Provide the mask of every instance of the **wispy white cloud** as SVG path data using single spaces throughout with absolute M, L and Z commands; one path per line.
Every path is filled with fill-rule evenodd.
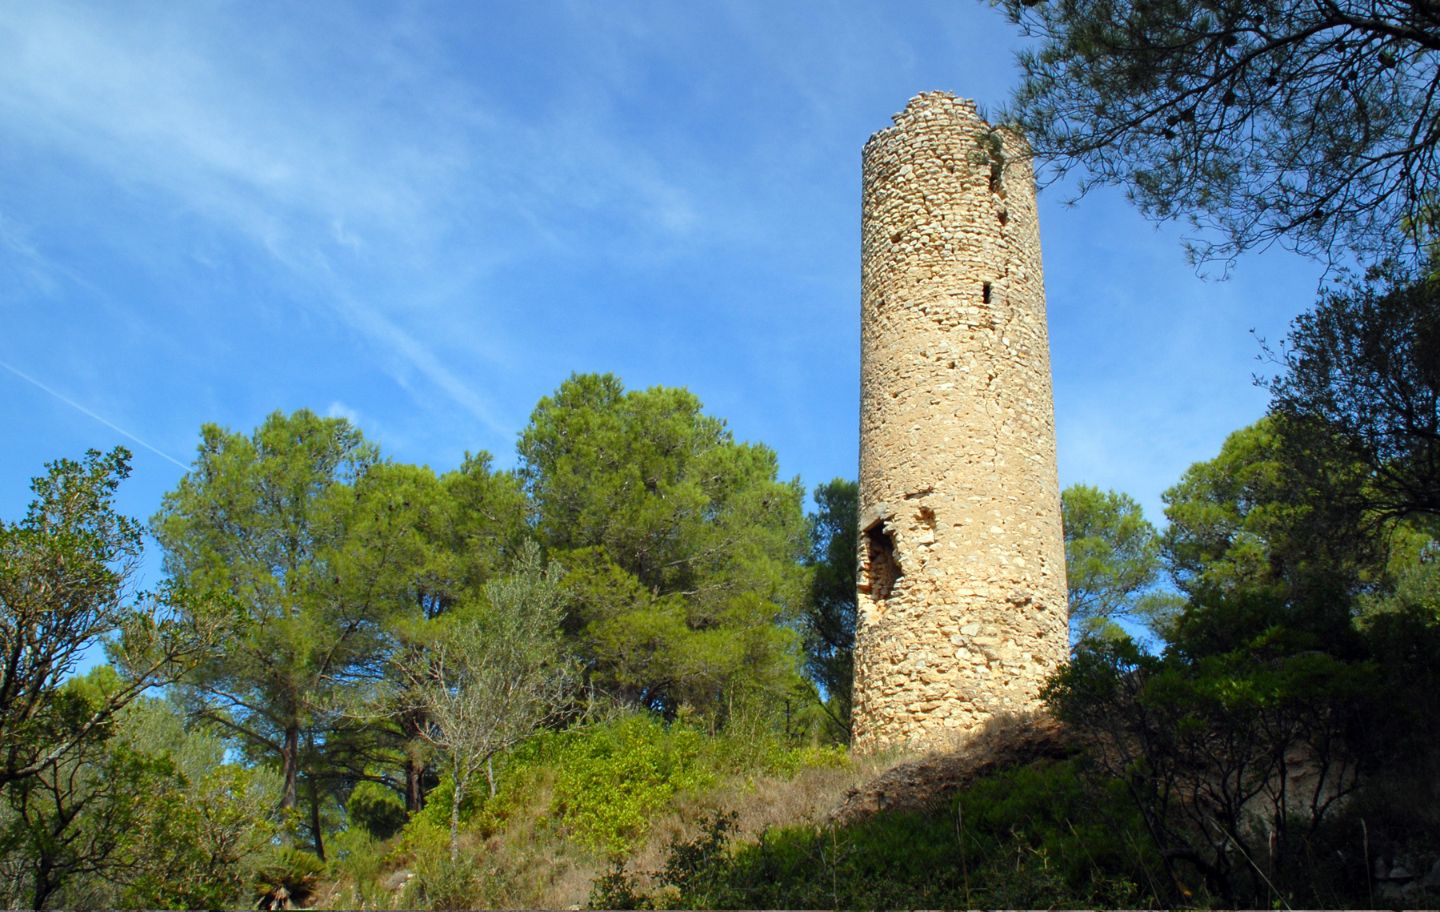
M 462 302 L 472 321 L 484 321 L 485 269 L 534 254 L 536 241 L 575 254 L 592 238 L 575 230 L 578 212 L 596 213 L 631 230 L 685 235 L 701 224 L 695 203 L 645 149 L 606 129 L 602 107 L 584 101 L 518 122 L 489 109 L 469 90 L 395 45 L 427 41 L 426 27 L 400 16 L 386 22 L 367 21 L 365 41 L 378 52 L 365 58 L 368 77 L 403 97 L 370 101 L 344 85 L 344 74 L 318 88 L 305 84 L 304 41 L 279 25 L 264 31 L 225 18 L 223 7 L 154 8 L 154 16 L 58 4 L 0 7 L 0 135 L 61 152 L 125 185 L 163 194 L 189 212 L 246 238 L 319 295 L 317 302 L 375 347 L 399 383 L 418 377 L 493 431 L 511 431 L 485 394 L 484 372 L 500 367 L 505 329 L 490 324 L 465 363 L 439 354 L 453 339 L 426 336 L 412 315 Z M 435 396 L 417 389 L 419 405 L 433 408 Z
M 0 129 L 82 160 L 121 183 L 161 192 L 207 220 L 247 237 L 283 265 L 303 275 L 330 251 L 353 252 L 365 245 L 367 235 L 380 234 L 396 256 L 395 238 L 424 238 L 428 194 L 441 189 L 426 182 L 439 159 L 410 146 L 365 141 L 363 124 L 315 107 L 285 84 L 285 75 L 235 71 L 265 55 L 253 47 L 248 61 L 214 44 L 224 40 L 223 29 L 205 34 L 180 21 L 138 23 L 121 15 L 49 4 L 0 9 Z M 332 300 L 332 310 L 373 343 L 434 381 L 484 421 L 489 407 L 420 342 L 385 316 L 386 301 Z
M 12 288 L 25 287 L 35 290 L 42 296 L 49 297 L 55 292 L 56 283 L 53 277 L 54 267 L 44 258 L 28 236 L 21 230 L 20 226 L 0 212 L 0 271 L 0 275 L 9 274 Z

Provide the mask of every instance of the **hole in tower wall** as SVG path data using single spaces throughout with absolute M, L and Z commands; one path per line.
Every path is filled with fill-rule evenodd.
M 987 305 L 991 304 L 992 300 L 992 285 L 989 281 L 982 284 L 982 302 Z
M 989 188 L 991 192 L 1000 196 L 1005 197 L 1005 191 L 1003 175 L 1003 162 L 998 156 L 990 158 L 989 179 Z
M 885 529 L 882 520 L 865 531 L 867 546 L 867 580 L 871 597 L 876 600 L 884 600 L 889 598 L 901 574 L 901 569 L 897 558 L 893 535 Z

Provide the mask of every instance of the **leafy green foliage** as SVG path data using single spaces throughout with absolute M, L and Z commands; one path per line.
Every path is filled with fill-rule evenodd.
M 176 619 L 171 610 L 184 595 L 171 589 L 160 598 L 132 606 L 132 579 L 142 552 L 140 525 L 114 511 L 114 492 L 129 474 L 129 452 L 118 447 L 107 455 L 91 450 L 81 462 L 63 459 L 49 464 L 47 474 L 32 480 L 33 499 L 23 520 L 13 524 L 0 521 L 0 788 L 33 777 L 96 737 L 102 739 L 114 716 L 149 688 L 169 682 L 205 652 L 217 627 L 193 599 L 188 623 Z M 88 651 L 106 644 L 125 675 L 90 703 L 62 684 Z
M 589 663 L 592 683 L 634 704 L 673 715 L 684 704 L 721 719 L 732 696 L 747 692 L 788 693 L 797 677 L 798 641 L 781 620 L 793 620 L 804 601 L 806 574 L 800 563 L 806 542 L 799 483 L 778 481 L 776 454 L 762 446 L 736 443 L 721 421 L 702 413 L 699 401 L 685 390 L 662 388 L 627 392 L 613 375 L 578 375 L 537 406 L 519 444 L 524 479 L 537 511 L 540 538 L 573 573 L 571 623 Z
M 1145 520 L 1140 505 L 1127 495 L 1083 485 L 1073 485 L 1062 492 L 1061 498 L 1071 621 L 1081 636 L 1116 635 L 1120 630 L 1116 622 L 1123 619 L 1142 623 L 1154 633 L 1164 637 L 1178 607 L 1177 598 L 1156 588 L 1161 570 L 1160 540 L 1153 526 Z
M 1059 717 L 1087 737 L 1099 772 L 1125 784 L 1166 867 L 1169 902 L 1202 890 L 1226 905 L 1287 900 L 1278 886 L 1300 880 L 1293 868 L 1307 853 L 1330 811 L 1358 786 L 1359 757 L 1345 736 L 1365 717 L 1376 678 L 1374 665 L 1331 653 L 1317 636 L 1277 621 L 1277 607 L 1264 599 L 1235 597 L 1212 613 L 1206 605 L 1192 605 L 1181 623 L 1176 641 L 1163 656 L 1144 655 L 1128 640 L 1082 643 L 1073 661 L 1049 683 L 1045 696 Z
M 386 839 L 400 831 L 406 823 L 407 817 L 405 805 L 392 789 L 372 781 L 362 781 L 352 789 L 346 803 L 346 811 L 349 822 L 377 839 Z
M 102 738 L 91 738 L 63 759 L 7 790 L 0 816 L 0 871 L 13 886 L 7 902 L 38 908 L 53 904 L 69 907 L 213 907 L 247 900 L 251 876 L 268 852 L 278 830 L 271 817 L 276 783 L 266 772 L 223 763 L 223 745 L 212 733 L 185 730 L 174 706 L 143 698 L 118 713 Z M 75 699 L 92 706 L 102 704 L 124 681 L 108 666 L 101 666 L 83 678 L 73 679 L 64 689 Z
M 517 476 L 492 471 L 489 454 L 467 455 L 460 469 L 437 476 L 427 468 L 387 463 L 372 464 L 354 488 L 360 506 L 352 515 L 339 561 L 343 568 L 337 577 L 360 589 L 349 599 L 377 604 L 382 615 L 374 664 L 361 669 L 363 677 L 388 677 L 379 670 L 383 662 L 415 662 L 424 658 L 425 643 L 439 636 L 449 613 L 485 602 L 484 587 L 506 571 L 528 542 L 527 505 Z M 389 674 L 390 700 L 383 700 L 370 688 L 346 688 L 347 716 L 362 723 L 347 725 L 340 739 L 334 731 L 327 736 L 326 760 L 340 780 L 371 775 L 378 760 L 403 766 L 403 794 L 407 811 L 419 811 L 427 788 L 434 784 L 433 747 L 423 735 L 427 724 L 417 693 L 405 693 L 407 682 Z
M 1436 694 L 1440 692 L 1440 571 L 1433 539 L 1411 532 L 1409 542 L 1425 541 L 1416 548 L 1397 547 L 1398 554 L 1392 558 L 1391 586 L 1361 598 L 1357 623 L 1368 655 L 1375 661 L 1380 680 L 1370 697 L 1373 708 L 1359 739 L 1371 768 L 1385 771 L 1387 800 L 1370 801 L 1366 810 L 1374 819 L 1392 818 L 1401 832 L 1440 833 L 1440 755 L 1432 729 Z
M 541 725 L 562 717 L 575 674 L 559 638 L 563 613 L 559 566 L 544 567 L 537 545 L 530 541 L 518 556 L 512 573 L 485 584 L 486 604 L 458 609 L 431 625 L 430 638 L 402 651 L 394 659 L 394 671 L 402 685 L 397 694 L 401 710 L 424 720 L 418 732 L 440 755 L 451 784 L 450 856 L 457 861 L 461 803 L 472 780 L 496 754 L 517 745 Z
M 198 709 L 244 737 L 250 747 L 279 762 L 284 782 L 280 806 L 295 807 L 301 764 L 315 753 L 302 754 L 302 741 L 313 745 L 328 724 L 325 711 L 335 684 L 372 660 L 379 646 L 376 632 L 385 607 L 382 597 L 345 558 L 348 534 L 361 507 L 354 485 L 378 459 L 375 449 L 342 419 L 324 419 L 302 409 L 290 416 L 274 413 L 250 437 L 206 424 L 193 468 L 166 497 L 151 525 L 166 551 L 166 569 L 192 590 L 217 594 L 236 607 L 236 628 L 225 650 L 190 678 Z M 318 829 L 311 836 L 319 850 Z
M 1298 464 L 1273 419 L 1265 419 L 1229 435 L 1215 459 L 1192 465 L 1176 485 L 1163 494 L 1170 524 L 1162 538 L 1163 551 L 1178 586 L 1188 595 L 1257 593 L 1281 600 L 1306 601 L 1338 623 L 1344 623 L 1349 598 L 1375 573 L 1380 558 L 1375 537 L 1352 513 L 1324 495 L 1330 488 L 1319 479 L 1353 471 L 1353 464 L 1320 441 L 1306 448 L 1306 460 Z
M 855 485 L 838 480 L 821 487 L 807 529 L 797 484 L 780 482 L 769 450 L 740 444 L 684 390 L 625 391 L 613 377 L 574 377 L 540 405 L 522 441 L 520 473 L 495 472 L 483 453 L 449 474 L 384 462 L 352 427 L 306 413 L 273 416 L 250 437 L 206 427 L 196 464 L 154 520 L 176 575 L 175 616 L 123 607 L 124 570 L 138 539 L 107 506 L 124 461 L 59 464 L 38 485 L 31 518 L 3 532 L 7 619 L 41 616 L 52 555 L 90 568 L 73 627 L 41 628 L 58 650 L 26 694 L 37 713 L 1 715 L 14 778 L 0 782 L 0 876 L 8 905 L 203 906 L 328 900 L 356 905 L 536 905 L 578 898 L 605 859 L 617 866 L 594 884 L 593 900 L 629 906 L 961 906 L 1350 903 L 1383 897 L 1355 891 L 1379 858 L 1440 859 L 1440 753 L 1428 737 L 1440 658 L 1440 600 L 1433 523 L 1423 508 L 1388 512 L 1373 501 L 1379 464 L 1397 468 L 1424 448 L 1364 453 L 1331 416 L 1282 414 L 1232 435 L 1216 459 L 1195 465 L 1166 496 L 1171 527 L 1159 537 L 1130 498 L 1081 486 L 1064 494 L 1072 598 L 1090 633 L 1046 694 L 1086 750 L 1074 759 L 992 771 L 936 812 L 882 813 L 845 827 L 783 826 L 747 843 L 726 807 L 754 826 L 756 802 L 802 770 L 806 788 L 841 789 L 846 777 L 808 769 L 849 764 L 843 747 L 822 747 L 846 721 L 854 617 Z M 117 665 L 57 686 L 76 644 L 106 638 Z M 206 658 L 170 702 L 138 698 L 138 687 Z M 1149 622 L 1167 641 L 1161 655 L 1145 654 L 1113 627 L 1114 620 Z M 1163 557 L 1185 597 L 1157 609 L 1156 567 Z M 687 821 L 657 870 L 634 876 L 669 827 Z M 225 636 L 217 656 L 206 653 L 206 629 Z M 234 614 L 221 631 L 213 604 Z
M 614 724 L 596 727 L 581 737 L 568 737 L 558 757 L 553 806 L 581 844 L 609 854 L 624 854 L 645 834 L 653 817 L 681 791 L 700 789 L 714 782 L 714 773 L 703 761 L 706 739 L 700 731 L 682 724 L 667 725 L 647 715 L 632 715 Z
M 1124 184 L 1144 214 L 1156 219 L 1188 218 L 1199 231 L 1191 251 L 1197 258 L 1227 258 L 1280 241 L 1308 254 L 1332 258 L 1344 247 L 1376 258 L 1402 250 L 1413 257 L 1423 252 L 1416 238 L 1432 225 L 1440 149 L 1432 130 L 1431 91 L 1440 27 L 1422 2 L 1374 4 L 1353 0 L 1316 4 L 1284 0 L 1221 0 L 1200 4 L 1177 0 L 1003 0 L 1002 7 L 1033 41 L 1020 56 L 1023 79 L 1007 115 L 1020 123 L 1039 155 L 1057 161 L 1060 173 L 1080 169 L 1082 189 L 1099 183 Z
M 1440 797 L 1426 784 L 1440 766 L 1440 757 L 1424 734 L 1438 681 L 1431 669 L 1440 651 L 1427 522 L 1394 525 L 1364 503 L 1371 471 L 1346 439 L 1316 416 L 1278 415 L 1230 435 L 1216 459 L 1194 465 L 1166 496 L 1171 524 L 1163 539 L 1164 552 L 1186 597 L 1162 655 L 1146 655 L 1127 639 L 1082 641 L 1071 664 L 1051 680 L 1046 696 L 1052 707 L 1087 743 L 1097 771 L 1126 786 L 1166 871 L 1155 896 L 1170 905 L 1196 896 L 1224 904 L 1375 902 L 1377 894 L 1356 888 L 1369 882 L 1375 844 L 1411 846 L 1423 858 L 1440 857 L 1440 845 L 1412 835 L 1439 818 Z M 1401 782 L 1409 785 L 1407 810 L 1398 814 L 1391 799 Z M 1346 876 L 1319 875 L 1321 857 L 1331 857 Z M 1358 827 L 1366 836 L 1361 846 L 1349 835 Z
M 187 727 L 177 706 L 151 699 L 129 709 L 114 739 L 140 755 L 163 758 L 177 773 L 170 789 L 153 791 L 148 798 L 156 825 L 148 832 L 130 834 L 140 840 L 134 855 L 144 859 L 126 888 L 121 905 L 150 908 L 210 908 L 234 903 L 237 898 L 248 900 L 256 874 L 270 856 L 281 827 L 273 812 L 280 782 L 274 771 L 225 762 L 225 742 L 213 729 Z
M 1346 502 L 1373 521 L 1440 514 L 1440 280 L 1428 275 L 1414 278 L 1391 266 L 1337 283 L 1322 295 L 1314 308 L 1294 320 L 1283 355 L 1283 372 L 1270 381 L 1271 410 L 1295 461 L 1317 443 L 1316 427 L 1362 469 L 1329 483 L 1326 498 Z

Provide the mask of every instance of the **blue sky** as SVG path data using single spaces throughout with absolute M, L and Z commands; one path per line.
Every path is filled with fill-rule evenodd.
M 240 3 L 0 4 L 0 423 L 0 517 L 18 519 L 44 461 L 122 443 L 135 451 L 134 474 L 120 492 L 123 510 L 148 518 L 191 460 L 203 421 L 249 431 L 269 412 L 303 407 L 350 418 L 393 459 L 452 469 L 466 451 L 489 450 L 506 467 L 533 405 L 573 371 L 615 371 L 629 386 L 686 385 L 742 439 L 767 443 L 808 487 L 857 470 L 860 147 L 919 91 L 944 88 L 999 109 L 1016 80 L 1017 33 L 988 5 L 972 0 L 903 4 L 842 2 Z M 1255 334 L 1275 341 L 1313 297 L 1321 267 L 1275 250 L 1242 258 L 1228 281 L 1202 281 L 1184 261 L 1179 229 L 1141 221 L 1118 191 L 1096 192 L 1070 207 L 1063 185 L 1042 193 L 1041 212 L 1062 484 L 1085 482 L 1132 493 L 1158 521 L 1161 491 L 1264 409 Z

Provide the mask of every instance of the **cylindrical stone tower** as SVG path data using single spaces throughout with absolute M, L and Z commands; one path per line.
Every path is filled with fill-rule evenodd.
M 1055 450 L 1052 394 L 1034 181 L 1027 146 L 1017 133 L 985 124 L 970 101 L 939 92 L 919 95 L 864 147 L 863 166 L 859 612 L 855 658 L 854 745 L 863 752 L 892 746 L 939 747 L 970 732 L 996 713 L 1035 708 L 1040 685 L 1068 655 L 1067 595 Z

